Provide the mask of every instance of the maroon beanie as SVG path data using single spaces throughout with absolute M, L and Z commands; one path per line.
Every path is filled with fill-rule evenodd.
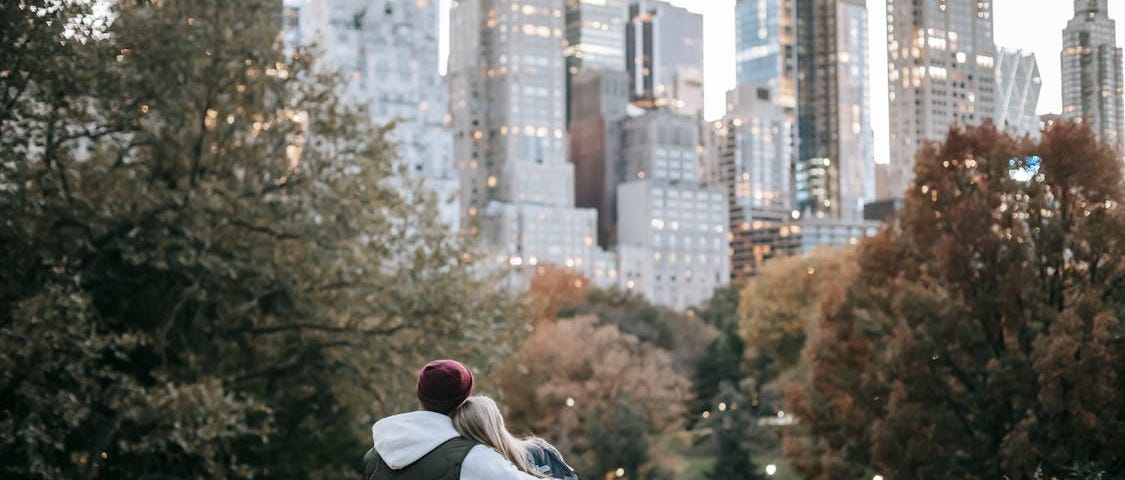
M 425 365 L 419 374 L 416 390 L 416 394 L 422 406 L 426 410 L 449 415 L 459 407 L 471 395 L 474 385 L 474 378 L 472 373 L 465 365 L 453 360 L 435 360 Z

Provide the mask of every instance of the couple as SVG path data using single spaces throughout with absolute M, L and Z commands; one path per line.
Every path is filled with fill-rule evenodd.
M 577 476 L 553 446 L 538 438 L 520 440 L 509 433 L 496 403 L 486 396 L 471 396 L 475 378 L 466 366 L 454 360 L 437 360 L 426 365 L 419 374 L 416 391 L 422 410 L 388 417 L 375 423 L 372 428 L 374 446 L 364 457 L 365 480 L 532 480 L 543 478 L 577 480 Z

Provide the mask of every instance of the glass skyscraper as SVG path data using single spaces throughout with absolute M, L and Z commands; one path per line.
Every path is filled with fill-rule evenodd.
M 586 71 L 611 72 L 625 72 L 625 26 L 627 19 L 626 0 L 566 0 L 565 12 L 566 26 L 566 42 L 564 50 L 567 70 L 567 125 L 572 120 L 571 103 L 574 99 L 573 85 L 575 77 Z
M 1034 53 L 1008 49 L 998 49 L 997 62 L 997 77 L 998 95 L 995 121 L 998 127 L 1020 136 L 1027 135 L 1038 137 L 1040 130 L 1040 121 L 1036 112 L 1041 86 L 1041 78 Z
M 863 0 L 738 0 L 736 4 L 736 76 L 739 85 L 760 86 L 769 89 L 772 100 L 794 125 L 793 154 L 794 208 L 822 217 L 843 218 L 861 218 L 863 204 L 874 199 L 873 133 L 870 128 L 869 68 L 867 11 Z
M 868 30 L 867 12 L 864 0 L 796 0 L 798 77 L 797 126 L 799 145 L 795 173 L 796 209 L 819 217 L 862 219 L 863 204 L 875 200 L 873 134 L 870 125 Z
M 996 88 L 995 51 L 991 2 L 975 0 L 936 0 L 920 3 L 915 0 L 887 0 L 890 155 L 889 164 L 877 166 L 877 198 L 882 199 L 900 198 L 912 182 L 915 155 L 926 141 L 944 139 L 951 125 L 975 125 L 995 116 Z
M 757 85 L 769 87 L 774 101 L 792 116 L 797 105 L 797 76 L 795 0 L 737 0 L 735 9 L 736 43 L 736 80 L 738 85 Z
M 1063 118 L 1080 120 L 1088 124 L 1101 140 L 1120 150 L 1124 149 L 1122 129 L 1125 124 L 1125 108 L 1123 104 L 1122 49 L 1116 46 L 1115 23 L 1108 15 L 1108 0 L 1074 0 L 1075 15 L 1068 23 L 1063 32 L 1062 70 L 1063 92 Z
M 629 22 L 626 28 L 626 67 L 630 77 L 631 96 L 634 103 L 644 108 L 669 107 L 678 112 L 693 115 L 701 113 L 703 108 L 703 29 L 702 16 L 662 1 L 646 0 L 631 0 L 629 8 Z
M 460 0 L 454 3 L 450 17 L 451 44 L 449 72 L 456 161 L 461 177 L 465 223 L 470 232 L 478 234 L 500 261 L 516 267 L 535 267 L 547 263 L 573 268 L 599 283 L 598 265 L 604 265 L 607 254 L 596 247 L 596 210 L 575 208 L 574 166 L 566 159 L 567 137 L 565 128 L 564 7 L 563 0 Z M 602 276 L 612 273 L 602 268 Z

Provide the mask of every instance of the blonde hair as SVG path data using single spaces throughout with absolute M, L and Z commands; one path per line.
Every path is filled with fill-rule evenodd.
M 512 435 L 507 429 L 502 415 L 495 401 L 486 396 L 472 396 L 455 412 L 452 418 L 454 427 L 463 437 L 470 439 L 492 448 L 512 463 L 520 470 L 531 475 L 538 477 L 543 476 L 530 468 L 527 458 L 528 454 L 525 442 Z

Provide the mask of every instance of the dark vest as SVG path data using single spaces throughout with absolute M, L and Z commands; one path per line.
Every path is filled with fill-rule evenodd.
M 478 443 L 461 437 L 455 437 L 440 445 L 413 463 L 399 470 L 391 469 L 373 447 L 364 455 L 364 480 L 460 480 L 461 465 L 469 452 Z

